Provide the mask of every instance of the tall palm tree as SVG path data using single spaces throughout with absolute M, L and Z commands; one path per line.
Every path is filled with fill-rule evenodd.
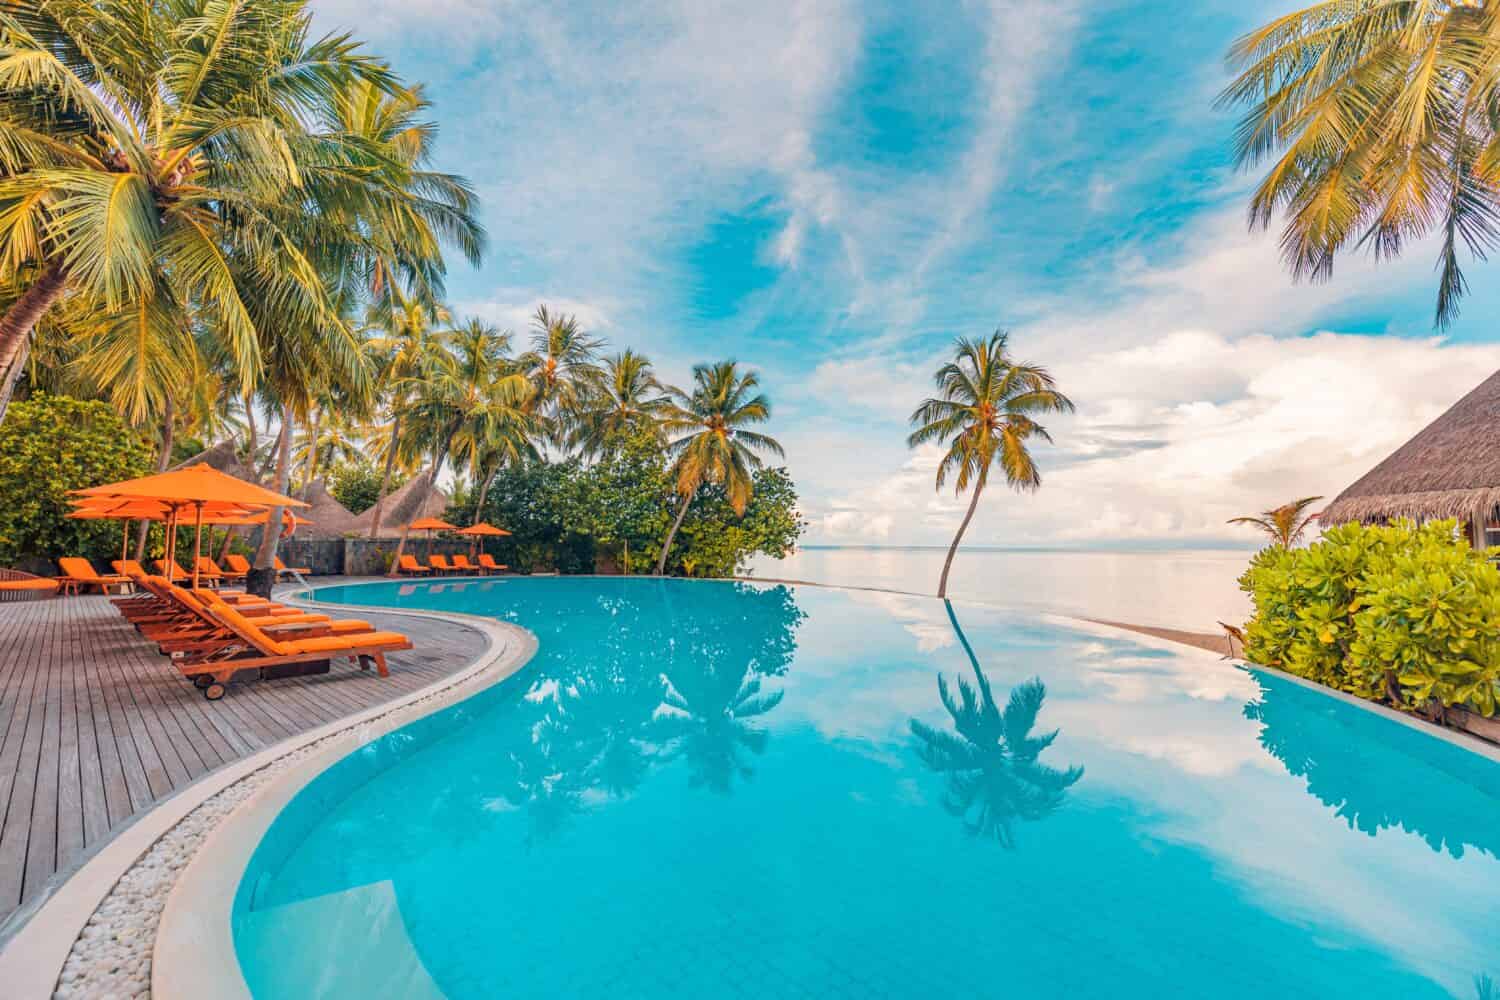
M 784 456 L 782 446 L 772 437 L 747 429 L 771 419 L 770 401 L 757 390 L 760 383 L 756 372 L 741 372 L 734 360 L 694 367 L 692 393 L 671 387 L 660 419 L 667 435 L 679 435 L 670 442 L 678 509 L 658 557 L 656 575 L 664 574 L 670 548 L 695 494 L 706 482 L 722 486 L 736 515 L 743 515 L 753 493 L 753 472 L 764 465 L 760 453 Z
M 633 433 L 645 431 L 663 438 L 661 419 L 668 405 L 664 388 L 656 377 L 652 363 L 646 356 L 628 349 L 605 359 L 602 378 L 597 392 L 574 428 L 571 443 L 587 456 L 604 456 Z
M 1307 508 L 1323 499 L 1320 495 L 1303 498 L 1263 512 L 1257 516 L 1238 517 L 1228 520 L 1228 524 L 1244 524 L 1254 526 L 1268 536 L 1272 544 L 1284 549 L 1291 549 L 1301 539 L 1310 525 L 1317 517 L 1317 513 L 1307 514 Z
M 476 369 L 452 349 L 452 338 L 450 334 L 430 344 L 421 359 L 418 370 L 401 389 L 407 393 L 407 429 L 397 446 L 429 459 L 428 468 L 417 488 L 419 510 L 435 489 L 437 477 L 455 447 L 480 449 L 524 448 L 534 423 L 528 407 L 534 389 L 530 381 L 519 372 L 498 368 L 484 382 L 475 382 Z M 397 562 L 403 553 L 409 529 L 404 525 L 396 553 Z
M 1500 68 L 1500 7 L 1488 0 L 1432 0 L 1428 2 L 1321 3 L 1278 17 L 1235 42 L 1228 58 L 1238 74 L 1219 98 L 1222 104 L 1246 108 L 1235 138 L 1236 153 L 1241 165 L 1272 162 L 1250 202 L 1250 225 L 1262 229 L 1284 216 L 1280 245 L 1287 264 L 1296 278 L 1328 279 L 1338 250 L 1367 245 L 1379 258 L 1395 258 L 1408 243 L 1437 235 L 1439 276 L 1435 322 L 1447 326 L 1467 288 L 1460 261 L 1460 248 L 1481 259 L 1500 244 Z
M 538 456 L 534 443 L 535 420 L 527 405 L 536 389 L 508 353 L 513 335 L 474 318 L 445 335 L 449 348 L 456 358 L 462 398 L 457 403 L 464 414 L 450 445 L 456 464 L 467 468 L 477 487 L 476 518 L 481 516 L 492 477 L 502 465 Z
M 0 276 L 29 275 L 28 288 L 0 318 L 0 418 L 33 327 L 70 288 L 110 315 L 129 316 L 152 336 L 172 337 L 191 306 L 225 343 L 244 386 L 253 385 L 264 357 L 252 303 L 273 304 L 279 323 L 341 326 L 318 271 L 305 251 L 309 233 L 325 223 L 347 229 L 347 220 L 324 219 L 306 211 L 309 193 L 356 209 L 391 173 L 336 134 L 312 135 L 304 128 L 353 81 L 394 86 L 390 71 L 341 35 L 311 40 L 305 0 L 267 0 L 253 4 L 99 4 L 89 0 L 51 0 L 0 7 L 0 130 Z
M 586 334 L 574 315 L 551 312 L 545 304 L 538 306 L 532 321 L 531 350 L 520 359 L 534 385 L 532 407 L 542 421 L 551 442 L 559 447 L 566 447 L 572 428 L 589 401 L 599 390 L 604 376 L 597 362 L 604 341 Z
M 380 382 L 385 388 L 386 408 L 390 418 L 384 433 L 385 444 L 383 470 L 368 537 L 376 538 L 381 527 L 385 502 L 402 447 L 402 425 L 408 394 L 431 346 L 438 325 L 449 322 L 448 310 L 418 297 L 405 297 L 398 288 L 393 288 L 371 309 L 366 321 L 368 327 L 379 332 L 369 345 L 377 360 Z
M 916 429 L 908 438 L 909 448 L 936 441 L 948 446 L 936 473 L 936 488 L 940 490 L 953 474 L 958 495 L 973 486 L 971 501 L 950 546 L 942 570 L 937 597 L 946 597 L 948 578 L 956 552 L 973 517 L 992 467 L 998 465 L 1011 488 L 1028 492 L 1039 488 L 1042 477 L 1026 445 L 1034 436 L 1051 441 L 1046 429 L 1034 419 L 1037 414 L 1071 412 L 1074 404 L 1055 388 L 1054 380 L 1045 368 L 1015 361 L 1008 353 L 1008 333 L 997 331 L 984 341 L 958 337 L 953 360 L 942 365 L 934 376 L 940 396 L 926 399 L 909 418 Z

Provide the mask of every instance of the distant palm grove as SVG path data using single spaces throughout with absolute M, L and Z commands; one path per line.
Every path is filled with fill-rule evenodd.
M 25 430 L 9 419 L 12 399 L 74 397 L 108 407 L 133 439 L 119 448 L 162 470 L 215 442 L 232 441 L 237 457 L 281 493 L 326 479 L 352 508 L 375 507 L 371 537 L 380 532 L 386 499 L 402 482 L 432 492 L 447 469 L 457 484 L 449 520 L 489 520 L 515 533 L 501 542 L 519 569 L 592 570 L 602 562 L 629 571 L 732 574 L 754 553 L 786 554 L 804 527 L 786 471 L 763 464 L 782 449 L 759 429 L 772 413 L 755 373 L 730 360 L 698 365 L 684 389 L 664 384 L 649 359 L 630 349 L 614 352 L 571 317 L 539 306 L 528 331 L 502 330 L 444 307 L 445 251 L 479 264 L 487 241 L 470 184 L 430 163 L 436 133 L 423 92 L 348 35 L 313 36 L 305 0 L 259 0 L 252 4 L 40 0 L 0 7 L 0 450 L 42 424 L 65 436 L 70 422 L 28 411 Z M 11 557 L 99 529 L 85 524 L 54 531 L 66 489 L 76 487 L 64 462 L 48 481 L 17 485 L 42 496 L 2 530 L 0 550 Z M 265 532 L 255 564 L 270 567 L 278 535 Z

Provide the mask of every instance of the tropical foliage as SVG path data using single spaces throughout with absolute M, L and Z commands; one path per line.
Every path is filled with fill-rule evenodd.
M 13 565 L 27 556 L 45 558 L 61 553 L 99 557 L 120 556 L 120 525 L 114 521 L 69 519 L 69 491 L 146 474 L 149 470 L 148 449 L 111 408 L 104 403 L 38 394 L 26 401 L 15 402 L 5 423 L 0 425 L 0 542 L 0 564 Z
M 1337 252 L 1353 247 L 1369 248 L 1378 258 L 1395 258 L 1410 244 L 1433 239 L 1438 257 L 1437 325 L 1449 323 L 1466 289 L 1461 256 L 1484 257 L 1500 243 L 1500 8 L 1490 2 L 1435 0 L 1428 2 L 1321 2 L 1277 18 L 1238 40 L 1228 56 L 1237 75 L 1220 100 L 1245 109 L 1234 143 L 1240 164 L 1271 164 L 1250 199 L 1251 226 L 1263 228 L 1282 218 L 1281 248 L 1288 267 L 1298 278 L 1325 279 L 1331 276 Z
M 329 470 L 328 481 L 329 490 L 337 501 L 352 513 L 359 514 L 373 507 L 380 495 L 384 479 L 381 473 L 367 459 L 361 459 L 337 464 Z M 388 484 L 394 489 L 404 484 L 404 479 L 398 479 Z
M 1227 523 L 1253 526 L 1269 537 L 1272 544 L 1285 549 L 1291 548 L 1298 543 L 1316 518 L 1316 513 L 1308 514 L 1306 509 L 1321 500 L 1321 495 L 1300 499 L 1263 512 L 1255 516 L 1246 516 L 1230 519 Z
M 1409 522 L 1379 527 L 1350 524 L 1331 529 L 1305 550 L 1271 546 L 1256 556 L 1239 585 L 1254 601 L 1255 615 L 1245 629 L 1247 658 L 1364 697 L 1439 717 L 1443 706 L 1460 706 L 1487 716 L 1495 715 L 1500 691 L 1500 572 L 1485 552 L 1472 550 L 1452 520 L 1416 526 Z
M 1042 476 L 1027 446 L 1032 438 L 1052 439 L 1035 417 L 1042 414 L 1072 412 L 1073 403 L 1055 388 L 1054 380 L 1045 368 L 1017 361 L 1009 354 L 1007 333 L 998 330 L 983 342 L 961 337 L 954 344 L 954 358 L 940 367 L 933 378 L 940 395 L 926 399 L 909 418 L 915 429 L 908 438 L 909 448 L 937 442 L 946 448 L 936 471 L 936 489 L 941 490 L 951 475 L 958 495 L 972 487 L 970 503 L 946 555 L 937 595 L 945 598 L 953 558 L 973 517 L 992 468 L 998 467 L 1011 487 L 1025 492 L 1039 489 Z

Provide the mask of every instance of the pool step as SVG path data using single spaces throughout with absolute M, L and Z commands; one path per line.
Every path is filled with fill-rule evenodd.
M 444 995 L 426 969 L 406 929 L 392 882 L 384 881 L 242 914 L 237 922 L 236 943 L 240 965 L 257 996 L 387 996 L 427 1000 L 441 1000 Z

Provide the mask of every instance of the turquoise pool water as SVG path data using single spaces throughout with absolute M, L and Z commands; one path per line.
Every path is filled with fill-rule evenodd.
M 811 588 L 621 579 L 558 578 L 336 587 L 317 591 L 326 601 L 484 613 L 525 626 L 540 638 L 538 656 L 510 681 L 371 743 L 315 779 L 278 817 L 247 869 L 233 906 L 237 956 L 255 997 L 1019 997 L 1414 998 L 1483 995 L 1477 977 L 1500 975 L 1500 765 L 1322 694 L 1191 653 L 1178 654 L 1002 611 L 924 599 Z

